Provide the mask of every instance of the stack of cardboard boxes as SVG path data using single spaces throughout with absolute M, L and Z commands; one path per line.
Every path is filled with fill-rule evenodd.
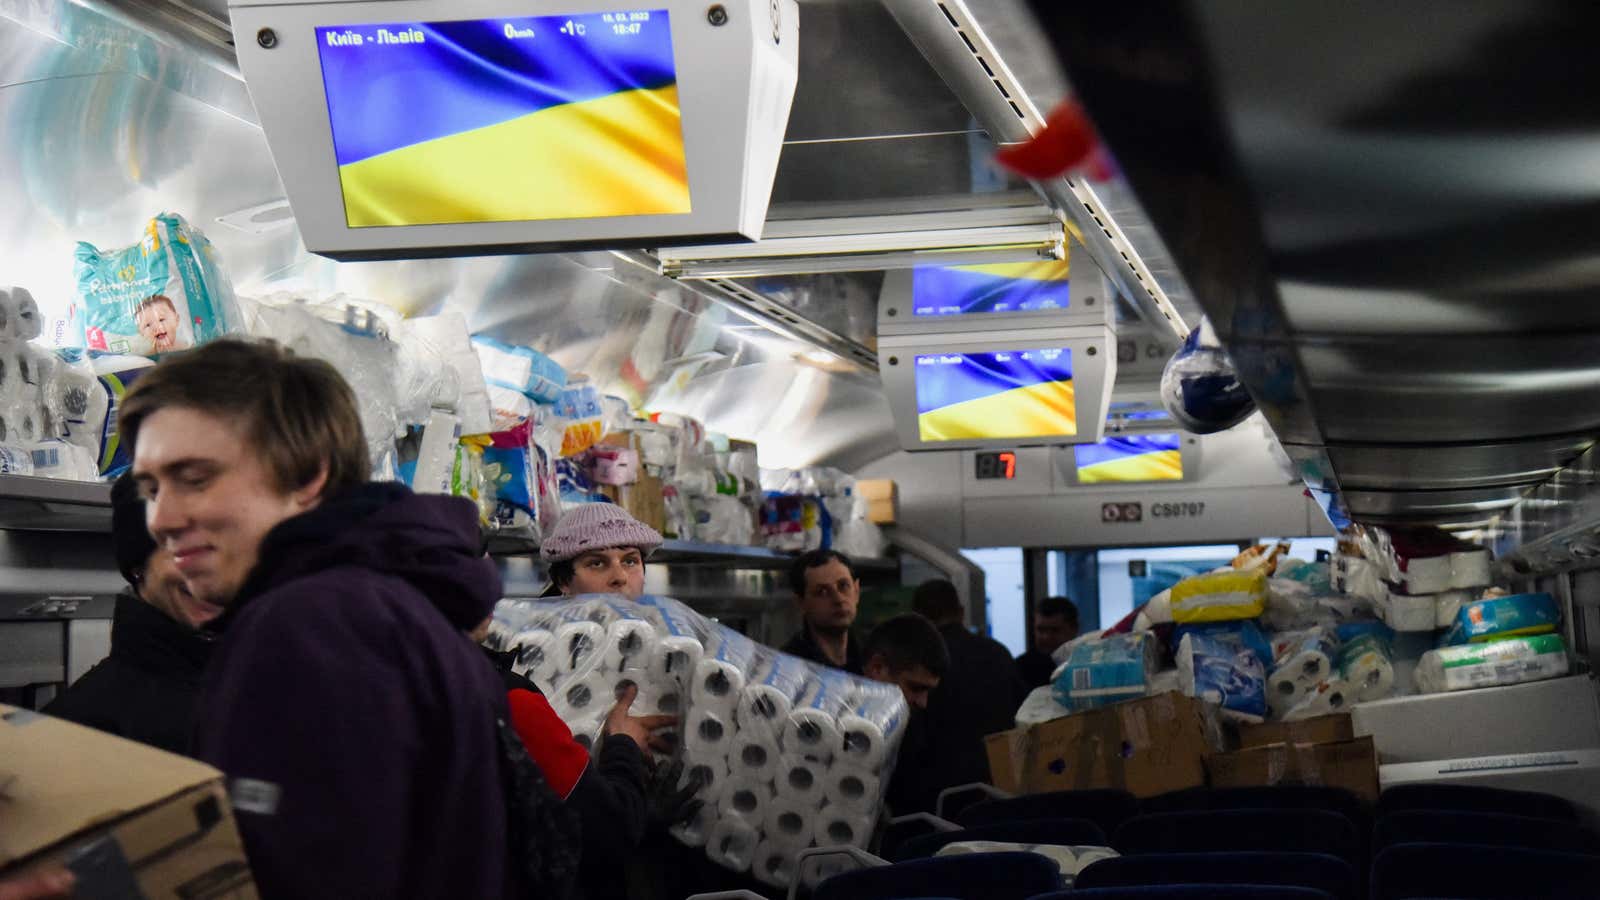
M 1226 787 L 1315 784 L 1345 788 L 1373 804 L 1378 796 L 1377 758 L 1371 737 L 1355 738 L 1348 713 L 1294 722 L 1241 727 L 1235 735 L 1218 720 L 1213 706 L 1176 692 L 1123 702 L 988 736 L 987 749 L 993 785 L 1014 794 L 1097 788 L 1125 789 L 1141 798 L 1200 786 Z

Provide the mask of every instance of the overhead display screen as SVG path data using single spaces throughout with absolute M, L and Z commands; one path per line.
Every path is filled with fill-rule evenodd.
M 1010 313 L 1068 309 L 1070 304 L 1069 260 L 1041 260 L 1033 262 L 946 267 L 919 266 L 912 273 L 912 300 L 914 317 L 932 317 L 987 313 Z
M 524 221 L 691 213 L 690 191 L 669 19 L 665 9 L 596 14 L 324 27 L 315 30 L 346 220 L 350 228 Z
M 1184 476 L 1181 448 L 1181 436 L 1177 433 L 1129 435 L 1108 438 L 1098 443 L 1078 445 L 1074 448 L 1078 484 L 1166 481 L 1182 481 Z
M 1034 438 L 1075 435 L 1077 431 L 1075 391 L 1071 350 L 1066 347 L 992 352 L 916 355 L 914 373 L 920 440 L 932 442 L 981 439 Z

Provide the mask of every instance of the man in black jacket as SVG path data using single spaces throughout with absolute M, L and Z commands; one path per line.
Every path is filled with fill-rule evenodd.
M 193 597 L 183 582 L 168 551 L 159 549 L 146 528 L 145 507 L 132 480 L 125 475 L 113 485 L 113 535 L 118 566 L 130 586 L 115 603 L 110 654 L 44 709 L 45 713 L 176 753 L 187 755 L 202 675 L 213 648 L 211 636 L 196 629 L 221 612 L 221 608 Z
M 937 626 L 951 657 L 948 671 L 928 699 L 926 718 L 928 734 L 937 736 L 936 746 L 923 773 L 914 808 L 895 812 L 932 811 L 937 794 L 947 787 L 990 780 L 984 736 L 1012 728 L 1015 714 L 1027 694 L 1008 648 L 991 638 L 975 634 L 964 625 L 964 610 L 957 590 L 951 582 L 942 579 L 928 581 L 916 588 L 912 608 Z
M 1069 598 L 1061 597 L 1049 597 L 1040 602 L 1035 609 L 1032 626 L 1034 647 L 1016 659 L 1018 669 L 1025 684 L 1031 689 L 1048 684 L 1056 666 L 1052 655 L 1055 650 L 1077 636 L 1079 627 L 1078 610 Z

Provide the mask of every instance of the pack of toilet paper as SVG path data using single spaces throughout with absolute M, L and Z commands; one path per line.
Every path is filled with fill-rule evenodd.
M 814 846 L 865 846 L 874 831 L 909 714 L 900 689 L 819 666 L 769 648 L 666 597 L 591 596 L 566 599 L 501 601 L 492 615 L 486 645 L 513 653 L 513 668 L 537 684 L 578 739 L 595 744 L 618 693 L 630 683 L 639 689 L 630 713 L 678 715 L 685 783 L 696 780 L 703 805 L 694 819 L 671 830 L 678 841 L 702 849 L 715 864 L 785 888 L 795 879 L 799 852 Z

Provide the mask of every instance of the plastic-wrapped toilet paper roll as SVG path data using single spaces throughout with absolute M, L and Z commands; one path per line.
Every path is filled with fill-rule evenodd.
M 697 667 L 691 687 L 691 701 L 697 707 L 708 707 L 725 713 L 732 718 L 753 663 L 756 646 L 752 641 L 727 628 L 721 628 L 717 634 L 715 648 L 708 651 Z
M 655 629 L 648 620 L 641 618 L 617 618 L 606 627 L 605 647 L 601 657 L 601 665 L 612 671 L 636 670 L 644 673 L 654 653 L 657 637 Z
M 1434 595 L 1435 611 L 1435 628 L 1448 628 L 1453 625 L 1462 606 L 1473 601 L 1475 592 L 1467 590 L 1454 590 Z
M 880 779 L 875 775 L 849 767 L 837 767 L 829 773 L 825 786 L 825 795 L 830 809 L 836 808 L 869 815 L 878 807 L 881 788 Z
M 1393 630 L 1404 632 L 1431 631 L 1435 629 L 1437 617 L 1437 604 L 1434 595 L 1411 596 L 1392 592 L 1388 597 L 1383 612 L 1383 619 Z
M 807 685 L 799 700 L 795 704 L 784 727 L 781 739 L 782 750 L 788 755 L 805 757 L 829 766 L 843 747 L 843 734 L 839 726 L 839 717 L 849 711 L 849 683 L 841 677 L 819 672 Z
M 872 832 L 873 818 L 871 814 L 827 807 L 822 810 L 817 819 L 813 835 L 816 846 L 865 846 Z
M 552 698 L 552 706 L 560 718 L 569 723 L 596 717 L 603 717 L 615 705 L 614 683 L 610 677 L 598 671 L 594 671 L 586 675 L 569 678 L 561 682 Z
M 35 404 L 11 408 L 4 412 L 4 437 L 0 439 L 13 445 L 24 444 L 35 444 L 45 439 L 45 415 L 42 409 Z
M 1362 702 L 1380 699 L 1388 696 L 1393 692 L 1395 684 L 1395 673 L 1391 654 L 1382 639 L 1374 635 L 1364 635 L 1348 642 L 1342 649 L 1339 664 L 1340 678 L 1354 695 L 1355 701 Z
M 559 656 L 556 649 L 556 637 L 554 633 L 542 628 L 530 628 L 517 632 L 505 642 L 507 648 L 513 655 L 513 672 L 525 676 L 546 692 L 551 689 L 559 669 Z
M 766 839 L 776 846 L 795 851 L 808 847 L 813 843 L 815 824 L 820 813 L 814 806 L 779 795 L 769 803 L 763 825 L 763 833 Z
M 729 778 L 729 772 L 726 760 L 719 756 L 707 756 L 699 754 L 692 749 L 686 751 L 684 757 L 685 766 L 680 786 L 686 786 L 692 779 L 699 782 L 700 788 L 696 795 L 707 806 L 714 807 Z
M 768 782 L 735 774 L 728 777 L 717 799 L 718 814 L 723 820 L 738 819 L 758 828 L 764 824 L 768 809 L 773 799 L 772 785 Z
M 824 856 L 807 858 L 799 863 L 797 876 L 807 890 L 814 891 L 820 883 L 834 876 L 859 867 L 859 863 L 841 855 Z
M 43 329 L 42 317 L 38 305 L 29 291 L 20 287 L 12 287 L 8 289 L 0 288 L 0 337 L 22 341 L 30 341 L 39 337 Z
M 747 871 L 752 865 L 759 840 L 757 829 L 741 820 L 724 818 L 717 822 L 708 833 L 705 847 L 708 858 L 721 867 L 737 872 Z
M 842 735 L 841 759 L 862 770 L 876 773 L 889 758 L 890 749 L 904 726 L 908 712 L 902 693 L 892 685 L 882 686 L 874 685 L 872 691 L 863 693 L 857 700 L 852 711 L 840 717 L 839 725 Z
M 1457 589 L 1469 589 L 1482 587 L 1493 583 L 1489 551 L 1485 549 L 1472 549 L 1454 553 L 1450 555 L 1451 571 L 1451 587 Z
M 731 713 L 696 705 L 686 718 L 684 726 L 684 745 L 691 752 L 700 757 L 727 757 L 731 749 L 736 729 Z
M 1326 681 L 1334 675 L 1336 656 L 1327 635 L 1319 629 L 1281 634 L 1273 639 L 1274 664 L 1267 681 L 1267 697 L 1270 709 L 1280 714 L 1296 706 Z
M 1284 721 L 1295 721 L 1344 711 L 1352 701 L 1353 693 L 1347 684 L 1338 679 L 1333 679 L 1318 686 L 1315 691 L 1305 697 L 1282 716 Z
M 593 750 L 600 741 L 604 725 L 604 716 L 591 716 L 566 722 L 575 741 L 586 748 Z
M 658 634 L 658 641 L 648 667 L 651 677 L 659 681 L 672 679 L 687 687 L 693 677 L 704 654 L 705 646 L 694 625 L 677 605 L 652 596 L 645 596 L 637 599 L 636 606 L 655 622 Z
M 794 704 L 805 689 L 806 666 L 800 659 L 784 654 L 776 654 L 760 666 L 742 692 L 737 713 L 739 725 L 744 730 L 757 730 L 777 740 Z
M 558 670 L 562 675 L 587 673 L 597 667 L 606 641 L 606 630 L 601 624 L 587 621 L 577 621 L 560 625 L 555 632 L 558 657 Z
M 814 810 L 821 806 L 824 799 L 829 771 L 828 767 L 814 760 L 786 753 L 780 759 L 774 782 L 778 795 L 790 801 L 805 805 Z
M 751 868 L 752 876 L 770 886 L 787 889 L 796 876 L 796 869 L 798 850 L 782 846 L 768 837 L 760 842 L 757 846 Z
M 770 735 L 759 731 L 751 732 L 741 728 L 733 739 L 728 756 L 729 769 L 737 776 L 747 776 L 766 781 L 773 781 L 779 772 L 780 753 L 777 743 Z
M 669 831 L 674 837 L 687 846 L 694 847 L 704 847 L 710 832 L 719 821 L 715 806 L 711 804 L 704 804 L 688 822 L 673 826 Z

